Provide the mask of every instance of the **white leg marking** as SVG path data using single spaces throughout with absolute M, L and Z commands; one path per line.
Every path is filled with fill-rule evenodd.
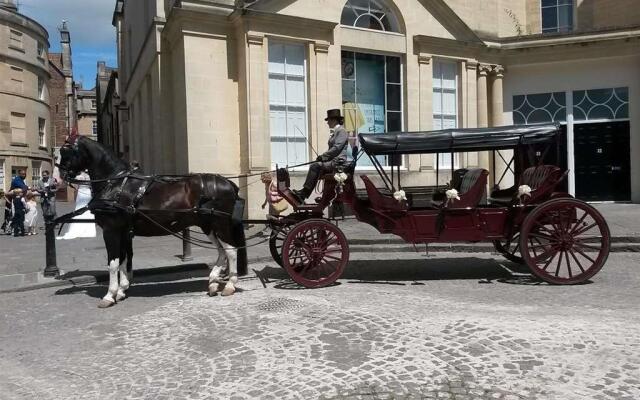
M 213 245 L 218 248 L 218 258 L 214 264 L 211 272 L 209 276 L 209 283 L 208 292 L 210 296 L 215 296 L 222 288 L 220 281 L 220 275 L 225 265 L 226 259 L 225 253 L 217 237 L 214 233 L 208 235 Z
M 103 298 L 99 305 L 100 308 L 108 307 L 112 305 L 116 302 L 115 298 L 119 287 L 118 282 L 118 271 L 120 263 L 118 258 L 114 259 L 115 260 L 110 260 L 108 268 L 109 272 L 109 286 L 107 294 Z
M 119 264 L 119 287 L 116 296 L 116 301 L 123 300 L 126 296 L 125 292 L 130 286 L 128 275 L 127 273 L 126 258 Z
M 238 279 L 237 274 L 237 250 L 235 247 L 220 240 L 220 242 L 225 251 L 228 264 L 228 271 L 229 279 L 222 291 L 222 296 L 227 296 L 232 295 L 235 291 L 235 285 Z

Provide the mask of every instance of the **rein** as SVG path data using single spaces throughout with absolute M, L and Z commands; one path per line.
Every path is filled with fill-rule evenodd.
M 89 185 L 93 183 L 103 183 L 126 178 L 141 179 L 153 178 L 158 175 L 146 176 L 139 176 L 134 174 L 135 170 L 127 170 L 119 173 L 112 177 L 100 179 L 80 180 L 69 178 L 63 179 L 69 183 L 79 185 Z M 247 174 L 242 174 L 234 176 L 229 176 L 219 175 L 227 179 L 235 179 L 259 176 L 266 172 L 276 172 L 276 170 L 270 170 L 257 173 Z M 288 170 L 309 165 L 316 161 L 311 161 L 309 162 L 303 163 L 285 167 Z M 66 172 L 67 170 L 58 163 L 54 165 L 60 170 Z M 190 175 L 182 175 L 186 177 Z

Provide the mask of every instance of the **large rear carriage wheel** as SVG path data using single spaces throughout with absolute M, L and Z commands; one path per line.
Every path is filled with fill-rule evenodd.
M 315 288 L 327 286 L 335 282 L 342 274 L 348 262 L 349 256 L 348 243 L 342 231 L 336 226 L 324 220 L 314 219 L 296 224 L 287 235 L 284 241 L 282 249 L 282 256 L 283 266 L 293 280 L 299 284 L 308 288 Z
M 535 208 L 525 219 L 521 227 L 520 242 L 520 248 L 523 259 L 534 274 L 544 281 L 554 284 L 575 284 L 585 282 L 596 274 L 603 266 L 607 259 L 610 249 L 611 242 L 609 229 L 602 215 L 592 206 L 576 199 L 559 199 L 546 202 Z

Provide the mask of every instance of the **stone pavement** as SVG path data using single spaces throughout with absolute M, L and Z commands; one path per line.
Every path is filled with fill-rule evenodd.
M 490 254 L 462 254 L 439 253 L 426 258 L 421 254 L 368 252 L 355 254 L 338 285 L 316 290 L 299 290 L 274 263 L 252 263 L 267 285 L 250 276 L 239 282 L 243 291 L 228 298 L 206 296 L 206 271 L 142 277 L 129 291 L 130 298 L 107 310 L 97 310 L 96 304 L 107 288 L 102 284 L 0 294 L 0 400 L 43 399 L 459 399 L 640 399 L 640 276 L 637 272 L 640 253 L 615 253 L 591 284 L 566 287 L 534 283 L 514 265 L 495 260 Z
M 0 236 L 0 291 L 28 287 L 41 284 L 61 284 L 51 279 L 42 277 L 41 273 L 45 265 L 45 254 L 44 235 L 42 230 L 38 236 L 19 238 Z M 134 242 L 134 271 L 148 270 L 153 273 L 159 268 L 205 268 L 204 264 L 213 262 L 216 256 L 214 251 L 193 246 L 193 259 L 185 264 L 179 257 L 182 253 L 182 244 L 177 238 L 170 237 L 149 238 L 137 237 Z M 59 268 L 69 274 L 65 275 L 77 282 L 85 282 L 86 278 L 93 279 L 97 276 L 104 277 L 106 273 L 106 253 L 100 233 L 96 239 L 79 239 L 56 242 Z M 601 204 L 596 206 L 604 215 L 608 222 L 614 241 L 614 251 L 640 251 L 640 204 Z M 415 252 L 415 248 L 393 235 L 382 235 L 370 226 L 353 220 L 346 220 L 338 224 L 349 240 L 351 253 L 370 252 L 373 245 L 377 251 L 396 252 Z M 448 244 L 429 245 L 430 252 L 449 251 L 472 253 L 493 251 L 493 246 L 489 243 L 463 244 L 457 243 L 452 245 Z M 256 261 L 266 261 L 271 259 L 267 243 L 259 244 L 267 237 L 256 237 L 248 242 L 258 244 L 248 249 L 249 258 Z M 60 203 L 59 213 L 68 212 L 69 204 Z M 253 236 L 261 227 L 251 227 L 248 234 Z M 418 246 L 418 251 L 425 252 L 425 247 Z

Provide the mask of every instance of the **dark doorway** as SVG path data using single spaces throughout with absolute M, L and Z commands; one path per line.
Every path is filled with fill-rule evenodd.
M 614 122 L 578 124 L 574 125 L 574 141 L 576 198 L 588 201 L 631 201 L 630 170 L 630 125 L 628 121 Z

